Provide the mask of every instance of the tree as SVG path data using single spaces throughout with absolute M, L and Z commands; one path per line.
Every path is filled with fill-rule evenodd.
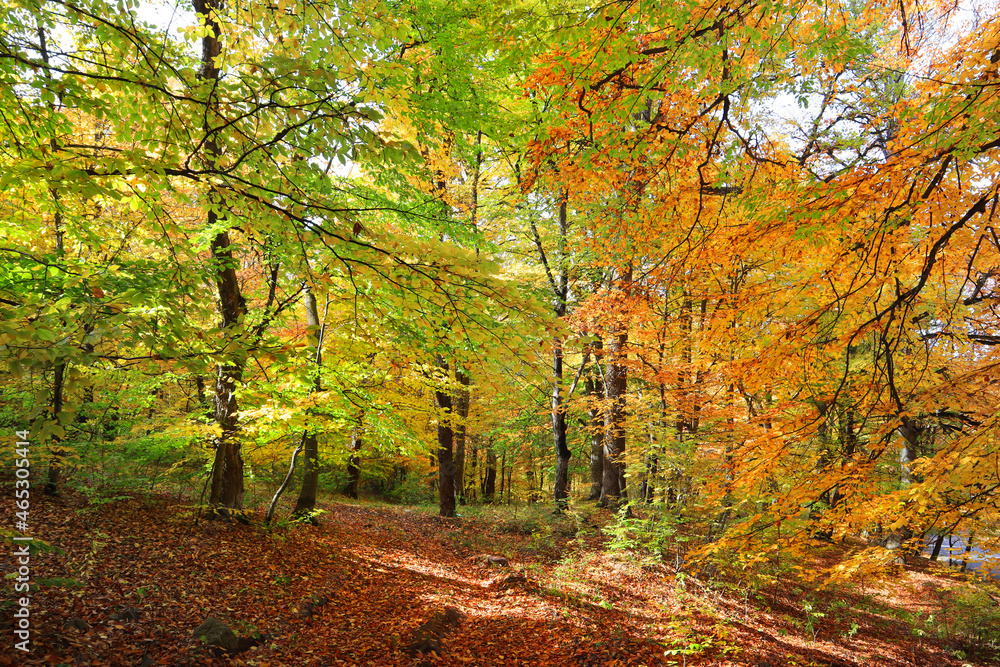
M 349 157 L 370 164 L 396 164 L 407 159 L 406 145 L 382 139 L 373 127 L 396 66 L 390 58 L 360 73 L 359 86 L 328 74 L 351 67 L 379 41 L 396 39 L 398 26 L 388 18 L 336 39 L 337 48 L 318 49 L 338 21 L 371 15 L 364 7 L 321 3 L 287 13 L 277 7 L 247 7 L 199 0 L 194 6 L 198 26 L 185 26 L 180 40 L 136 21 L 132 8 L 121 12 L 98 1 L 74 4 L 30 2 L 6 19 L 14 22 L 0 46 L 4 76 L 13 86 L 3 94 L 5 110 L 30 107 L 30 115 L 10 123 L 6 140 L 4 191 L 36 200 L 35 190 L 48 191 L 57 183 L 64 200 L 91 206 L 122 200 L 146 219 L 141 232 L 164 231 L 157 241 L 172 260 L 176 287 L 187 299 L 200 298 L 200 253 L 209 252 L 219 311 L 217 327 L 185 316 L 174 323 L 183 348 L 171 351 L 155 337 L 134 337 L 136 358 L 168 359 L 199 374 L 201 359 L 211 359 L 217 367 L 216 420 L 219 426 L 210 503 L 238 510 L 243 494 L 240 430 L 240 395 L 253 379 L 246 375 L 250 357 L 269 354 L 276 344 L 270 333 L 297 299 L 300 287 L 285 276 L 300 274 L 304 262 L 319 249 L 346 275 L 379 281 L 408 295 L 437 293 L 433 316 L 448 311 L 455 288 L 503 301 L 517 301 L 517 297 L 500 292 L 478 265 L 439 261 L 421 239 L 425 231 L 414 193 L 390 196 L 377 184 L 344 181 L 331 172 L 330 164 Z M 48 63 L 30 37 L 38 32 L 27 20 L 34 13 L 43 19 L 43 32 L 64 35 L 67 43 Z M 93 118 L 113 135 L 113 142 L 74 139 L 71 128 L 75 117 Z M 129 291 L 130 308 L 161 307 L 167 290 L 153 285 L 141 295 Z M 168 206 L 175 201 L 201 210 L 201 224 L 193 226 L 189 208 Z M 193 41 L 201 44 L 201 60 L 192 59 L 188 46 Z M 144 322 L 164 331 L 159 315 Z M 53 421 L 43 437 L 60 437 Z M 261 272 L 251 280 L 246 271 L 251 265 Z M 62 107 L 51 103 L 61 95 Z
M 316 431 L 308 430 L 303 432 L 302 449 L 305 460 L 302 484 L 293 515 L 300 518 L 307 517 L 315 525 L 316 521 L 312 514 L 316 504 L 320 468 L 318 439 Z M 313 389 L 317 392 L 322 391 L 322 383 L 321 379 L 323 339 L 326 311 L 323 320 L 320 319 L 316 299 L 311 288 L 307 286 L 304 295 L 304 302 L 313 350 L 311 351 L 316 368 Z

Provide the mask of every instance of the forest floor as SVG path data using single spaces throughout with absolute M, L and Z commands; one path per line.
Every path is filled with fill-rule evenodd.
M 996 664 L 989 650 L 925 631 L 942 595 L 958 581 L 918 557 L 889 582 L 813 593 L 781 580 L 751 596 L 740 584 L 680 577 L 669 567 L 628 551 L 608 552 L 599 524 L 609 516 L 589 508 L 554 518 L 549 508 L 464 508 L 466 516 L 446 521 L 428 509 L 330 501 L 324 504 L 320 527 L 284 524 L 265 529 L 256 515 L 253 526 L 194 521 L 194 508 L 163 498 L 134 498 L 94 505 L 78 494 L 53 499 L 32 497 L 31 534 L 61 550 L 32 555 L 32 576 L 39 585 L 31 597 L 31 653 L 12 650 L 13 596 L 9 581 L 0 611 L 7 638 L 0 650 L 0 665 L 243 665 L 261 667 L 312 665 L 559 665 L 586 667 L 623 665 L 814 666 L 952 666 Z M 234 656 L 194 638 L 193 631 L 209 617 L 221 620 L 243 639 Z M 420 626 L 437 615 L 422 634 L 441 633 L 441 654 L 415 658 L 407 653 Z M 9 547 L 0 556 L 5 575 L 16 569 Z M 0 525 L 13 525 L 12 509 L 2 509 Z M 487 556 L 506 557 L 508 563 L 489 564 Z M 440 613 L 454 607 L 461 617 Z

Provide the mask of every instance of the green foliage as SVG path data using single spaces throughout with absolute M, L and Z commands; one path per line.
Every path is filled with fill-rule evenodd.
M 113 490 L 109 487 L 96 487 L 84 485 L 76 487 L 86 499 L 87 504 L 77 512 L 82 513 L 99 511 L 106 505 L 118 502 L 131 500 L 131 496 L 123 494 L 115 495 Z
M 14 537 L 24 537 L 20 533 L 5 527 L 0 527 L 0 544 L 9 545 L 16 545 L 19 547 L 27 546 L 30 555 L 34 555 L 42 553 L 53 553 L 63 555 L 63 550 L 37 537 L 33 537 L 31 541 L 23 540 L 15 540 Z
M 179 488 L 189 491 L 197 486 L 197 481 L 204 478 L 207 455 L 197 438 L 152 434 L 121 438 L 111 441 L 85 441 L 75 443 L 70 482 L 90 498 L 105 496 L 116 491 L 172 491 Z
M 688 523 L 687 518 L 679 512 L 660 505 L 648 507 L 642 506 L 643 517 L 633 515 L 632 508 L 641 506 L 625 506 L 617 513 L 615 519 L 602 529 L 611 538 L 608 545 L 611 550 L 639 550 L 647 552 L 659 560 L 671 561 L 677 563 L 681 562 L 688 550 L 692 535 L 681 529 Z
M 932 632 L 944 638 L 961 640 L 973 646 L 981 647 L 1000 648 L 1000 592 L 994 584 L 983 582 L 975 582 L 959 585 L 941 592 L 939 600 L 939 609 L 925 619 L 913 625 L 915 631 L 923 631 Z
M 828 615 L 819 610 L 817 601 L 813 598 L 809 597 L 803 602 L 804 622 L 804 628 L 810 634 L 813 641 L 816 641 L 820 627 L 820 621 Z
M 437 491 L 433 484 L 433 480 L 415 472 L 406 472 L 401 480 L 392 485 L 384 494 L 385 498 L 391 502 L 407 505 L 418 505 L 431 504 L 437 502 Z

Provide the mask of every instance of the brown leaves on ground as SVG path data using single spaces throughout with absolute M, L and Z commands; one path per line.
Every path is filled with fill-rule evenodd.
M 918 610 L 927 598 L 903 599 L 886 587 L 881 607 L 853 616 L 817 619 L 815 636 L 803 625 L 802 591 L 761 591 L 762 600 L 750 600 L 738 590 L 707 589 L 694 578 L 679 581 L 670 569 L 603 552 L 600 537 L 538 541 L 537 536 L 498 531 L 491 522 L 465 519 L 445 520 L 414 509 L 330 504 L 321 527 L 264 528 L 215 523 L 194 524 L 192 509 L 163 499 L 119 501 L 90 511 L 72 496 L 38 500 L 32 506 L 33 534 L 64 551 L 32 556 L 33 579 L 49 581 L 31 595 L 31 654 L 0 652 L 0 665 L 242 665 L 262 667 L 289 665 L 564 665 L 568 667 L 631 665 L 942 665 L 962 665 L 941 642 L 913 636 L 903 622 L 885 612 L 893 605 Z M 449 608 L 460 612 L 461 622 L 442 635 L 442 655 L 412 656 L 409 647 L 418 628 Z M 220 619 L 242 638 L 240 654 L 228 655 L 193 638 L 193 631 L 208 617 Z M 913 586 L 900 586 L 912 596 L 941 584 L 926 572 L 909 572 Z M 7 628 L 13 623 L 13 607 L 7 604 L 0 613 Z M 496 567 L 485 556 L 510 559 L 507 567 Z M 10 572 L 9 553 L 0 558 Z

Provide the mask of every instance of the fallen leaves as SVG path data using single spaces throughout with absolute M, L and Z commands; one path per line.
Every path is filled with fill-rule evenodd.
M 39 555 L 37 577 L 81 580 L 85 587 L 45 586 L 33 594 L 33 650 L 19 665 L 188 665 L 265 667 L 283 665 L 338 665 L 411 666 L 418 659 L 434 665 L 553 665 L 557 666 L 660 665 L 681 657 L 690 665 L 789 664 L 784 656 L 826 664 L 903 666 L 909 637 L 895 626 L 866 618 L 849 651 L 821 633 L 819 642 L 808 642 L 796 624 L 799 614 L 784 590 L 768 613 L 717 596 L 714 602 L 678 590 L 667 568 L 644 567 L 623 555 L 605 554 L 598 536 L 584 542 L 553 544 L 540 558 L 528 547 L 531 536 L 497 532 L 484 522 L 443 520 L 418 512 L 353 505 L 329 505 L 324 524 L 317 528 L 265 528 L 222 524 L 198 525 L 163 498 L 105 504 L 100 514 L 78 514 L 71 498 L 41 500 L 33 510 L 39 535 L 65 552 Z M 451 607 L 463 620 L 441 633 L 432 654 L 414 659 L 407 654 L 415 630 Z M 234 656 L 195 640 L 192 632 L 209 617 L 220 619 L 241 638 L 240 653 Z M 493 554 L 470 554 L 457 545 L 472 534 L 492 542 Z M 949 656 L 924 644 L 937 665 L 951 665 Z M 94 541 L 106 544 L 95 558 Z M 14 664 L 0 652 L 0 665 Z M 551 552 L 562 552 L 561 560 L 551 561 Z

